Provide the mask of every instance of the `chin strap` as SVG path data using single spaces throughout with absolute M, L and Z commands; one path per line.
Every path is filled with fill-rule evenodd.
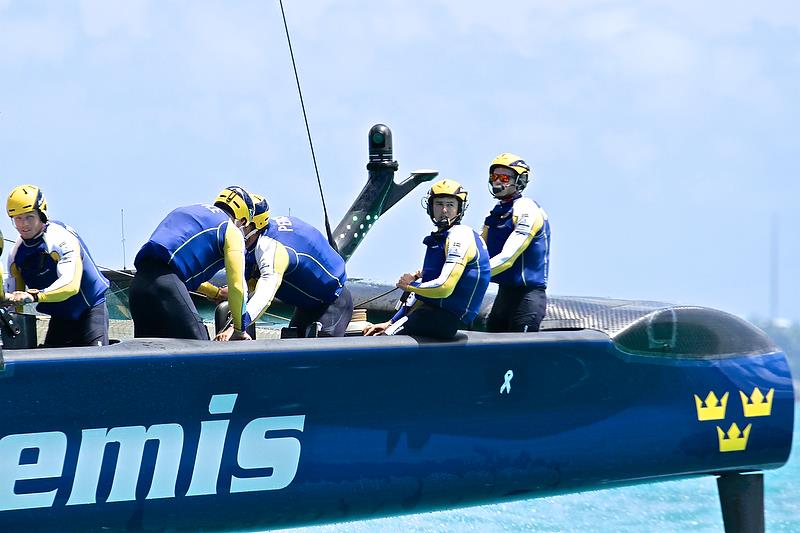
M 446 218 L 440 221 L 434 219 L 433 221 L 436 226 L 439 230 L 439 231 L 443 231 L 448 229 L 457 223 L 460 217 L 460 214 L 452 218 Z
M 254 229 L 248 233 L 244 235 L 244 227 L 242 227 L 241 230 L 244 236 L 245 241 L 246 241 L 253 236 L 257 234 L 260 230 L 256 229 Z

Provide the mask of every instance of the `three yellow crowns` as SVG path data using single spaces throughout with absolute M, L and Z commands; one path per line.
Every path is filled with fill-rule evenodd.
M 714 392 L 710 391 L 704 400 L 695 394 L 694 396 L 697 412 L 697 421 L 724 420 L 729 396 L 728 391 L 719 400 Z M 744 392 L 739 391 L 744 415 L 747 418 L 755 417 L 770 416 L 774 394 L 774 388 L 771 388 L 765 397 L 758 387 L 755 387 L 749 398 Z M 742 431 L 734 421 L 726 433 L 721 427 L 717 426 L 719 445 L 720 452 L 742 451 L 746 448 L 752 425 L 748 424 Z

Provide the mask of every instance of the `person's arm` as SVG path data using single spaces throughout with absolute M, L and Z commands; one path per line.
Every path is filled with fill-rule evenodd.
M 255 259 L 258 266 L 259 276 L 255 286 L 255 290 L 247 303 L 246 310 L 248 316 L 255 322 L 269 307 L 281 283 L 283 275 L 289 265 L 289 255 L 284 245 L 272 238 L 263 235 L 258 238 L 255 250 Z
M 209 282 L 202 282 L 195 291 L 205 296 L 208 299 L 214 302 L 219 302 L 220 298 L 221 288 L 216 286 Z
M 409 297 L 391 319 L 385 322 L 376 324 L 370 324 L 361 331 L 364 336 L 371 336 L 382 335 L 390 326 L 409 314 L 416 303 L 415 294 L 410 294 Z
M 407 285 L 407 290 L 421 296 L 439 299 L 446 298 L 452 294 L 465 269 L 466 264 L 474 258 L 478 252 L 472 230 L 465 226 L 457 226 L 450 230 L 445 246 L 446 261 L 439 276 L 435 279 L 424 282 L 415 281 Z
M 51 224 L 44 235 L 44 239 L 48 252 L 56 263 L 56 269 L 58 277 L 51 285 L 39 291 L 35 298 L 39 302 L 62 302 L 75 295 L 79 292 L 83 271 L 80 242 L 77 237 L 61 226 Z
M 242 334 L 248 325 L 245 308 L 246 286 L 244 274 L 245 259 L 244 255 L 245 245 L 243 235 L 230 221 L 226 226 L 224 240 L 223 251 L 228 289 L 228 300 L 233 322 L 234 333 L 237 337 Z
M 495 276 L 510 268 L 521 254 L 525 251 L 544 224 L 544 216 L 541 209 L 531 199 L 522 197 L 514 203 L 513 214 L 514 230 L 505 242 L 501 251 L 490 259 L 491 276 Z
M 7 263 L 8 269 L 8 276 L 4 281 L 4 286 L 6 294 L 10 294 L 16 291 L 22 291 L 26 287 L 20 271 L 16 265 L 15 262 L 16 253 L 20 242 L 17 242 L 8 257 Z
M 22 312 L 22 306 L 18 298 L 15 297 L 15 293 L 24 290 L 25 286 L 20 270 L 17 267 L 14 261 L 19 243 L 16 243 L 8 257 L 8 275 L 4 280 L 3 284 L 4 288 L 4 300 L 19 304 L 15 307 L 17 312 Z

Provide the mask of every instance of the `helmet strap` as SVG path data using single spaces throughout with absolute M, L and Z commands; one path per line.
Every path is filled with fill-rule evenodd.
M 246 234 L 243 233 L 245 241 L 256 235 L 261 231 L 255 227 L 253 230 Z M 245 227 L 242 227 L 242 232 L 244 232 Z

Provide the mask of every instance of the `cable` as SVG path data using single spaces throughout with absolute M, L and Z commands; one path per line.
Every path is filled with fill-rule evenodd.
M 359 303 L 354 305 L 355 308 L 358 308 L 366 304 L 383 297 L 388 295 L 399 288 L 395 287 L 379 295 Z
M 324 220 L 329 243 L 334 250 L 338 250 L 331 231 L 328 216 L 327 210 L 317 163 L 308 121 L 295 60 L 282 0 L 279 0 L 280 7 L 284 25 L 296 82 L 303 115 L 312 157 L 322 203 L 324 215 Z

